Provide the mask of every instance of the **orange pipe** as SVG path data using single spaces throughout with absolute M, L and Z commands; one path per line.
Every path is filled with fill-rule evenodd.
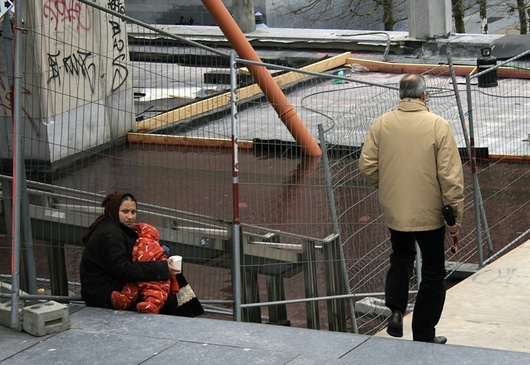
M 252 76 L 267 98 L 280 118 L 296 141 L 301 147 L 305 154 L 309 156 L 321 156 L 322 152 L 319 146 L 311 134 L 307 129 L 286 97 L 266 68 L 262 66 L 248 65 L 247 67 Z M 261 60 L 244 35 L 224 5 L 220 0 L 202 0 L 203 3 L 238 54 L 240 58 L 256 62 L 262 62 Z

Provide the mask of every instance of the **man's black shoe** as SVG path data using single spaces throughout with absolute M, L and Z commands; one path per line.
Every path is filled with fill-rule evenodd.
M 438 336 L 433 339 L 433 343 L 438 344 L 445 344 L 447 342 L 447 338 L 443 336 Z
M 398 310 L 394 310 L 388 321 L 387 332 L 390 336 L 397 337 L 402 337 L 403 335 L 403 316 L 402 312 Z

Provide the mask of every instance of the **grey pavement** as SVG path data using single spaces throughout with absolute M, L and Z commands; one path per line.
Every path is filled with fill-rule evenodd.
M 450 289 L 442 318 L 437 332 L 448 337 L 448 344 L 441 345 L 411 341 L 409 313 L 404 319 L 404 335 L 402 339 L 391 338 L 383 332 L 374 336 L 251 323 L 244 323 L 208 318 L 190 318 L 144 314 L 87 307 L 80 305 L 70 305 L 70 330 L 39 337 L 0 326 L 0 363 L 5 364 L 159 364 L 164 363 L 187 364 L 230 364 L 237 365 L 260 364 L 294 365 L 325 364 L 530 364 L 530 350 L 529 319 L 526 312 L 530 290 L 528 279 L 530 272 L 530 240 L 508 253 Z
M 145 364 L 173 363 L 178 364 L 278 364 L 441 364 L 530 364 L 530 353 L 507 351 L 456 345 L 439 345 L 379 337 L 250 323 L 243 323 L 203 318 L 190 318 L 141 314 L 132 312 L 83 307 L 74 308 L 70 317 L 71 329 L 62 332 L 41 337 L 36 337 L 4 327 L 0 327 L 0 361 L 4 364 Z

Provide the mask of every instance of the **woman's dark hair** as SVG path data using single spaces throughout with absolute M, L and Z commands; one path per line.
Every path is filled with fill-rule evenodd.
M 422 97 L 422 95 L 426 90 L 426 82 L 422 74 L 408 74 L 404 76 L 400 79 L 399 89 L 399 93 L 400 99 L 409 98 L 418 99 Z

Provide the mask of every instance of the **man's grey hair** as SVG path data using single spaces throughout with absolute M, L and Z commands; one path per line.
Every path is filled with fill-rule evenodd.
M 425 78 L 420 74 L 407 74 L 401 78 L 399 86 L 399 93 L 400 99 L 406 98 L 410 98 L 419 99 L 426 90 L 426 85 Z

